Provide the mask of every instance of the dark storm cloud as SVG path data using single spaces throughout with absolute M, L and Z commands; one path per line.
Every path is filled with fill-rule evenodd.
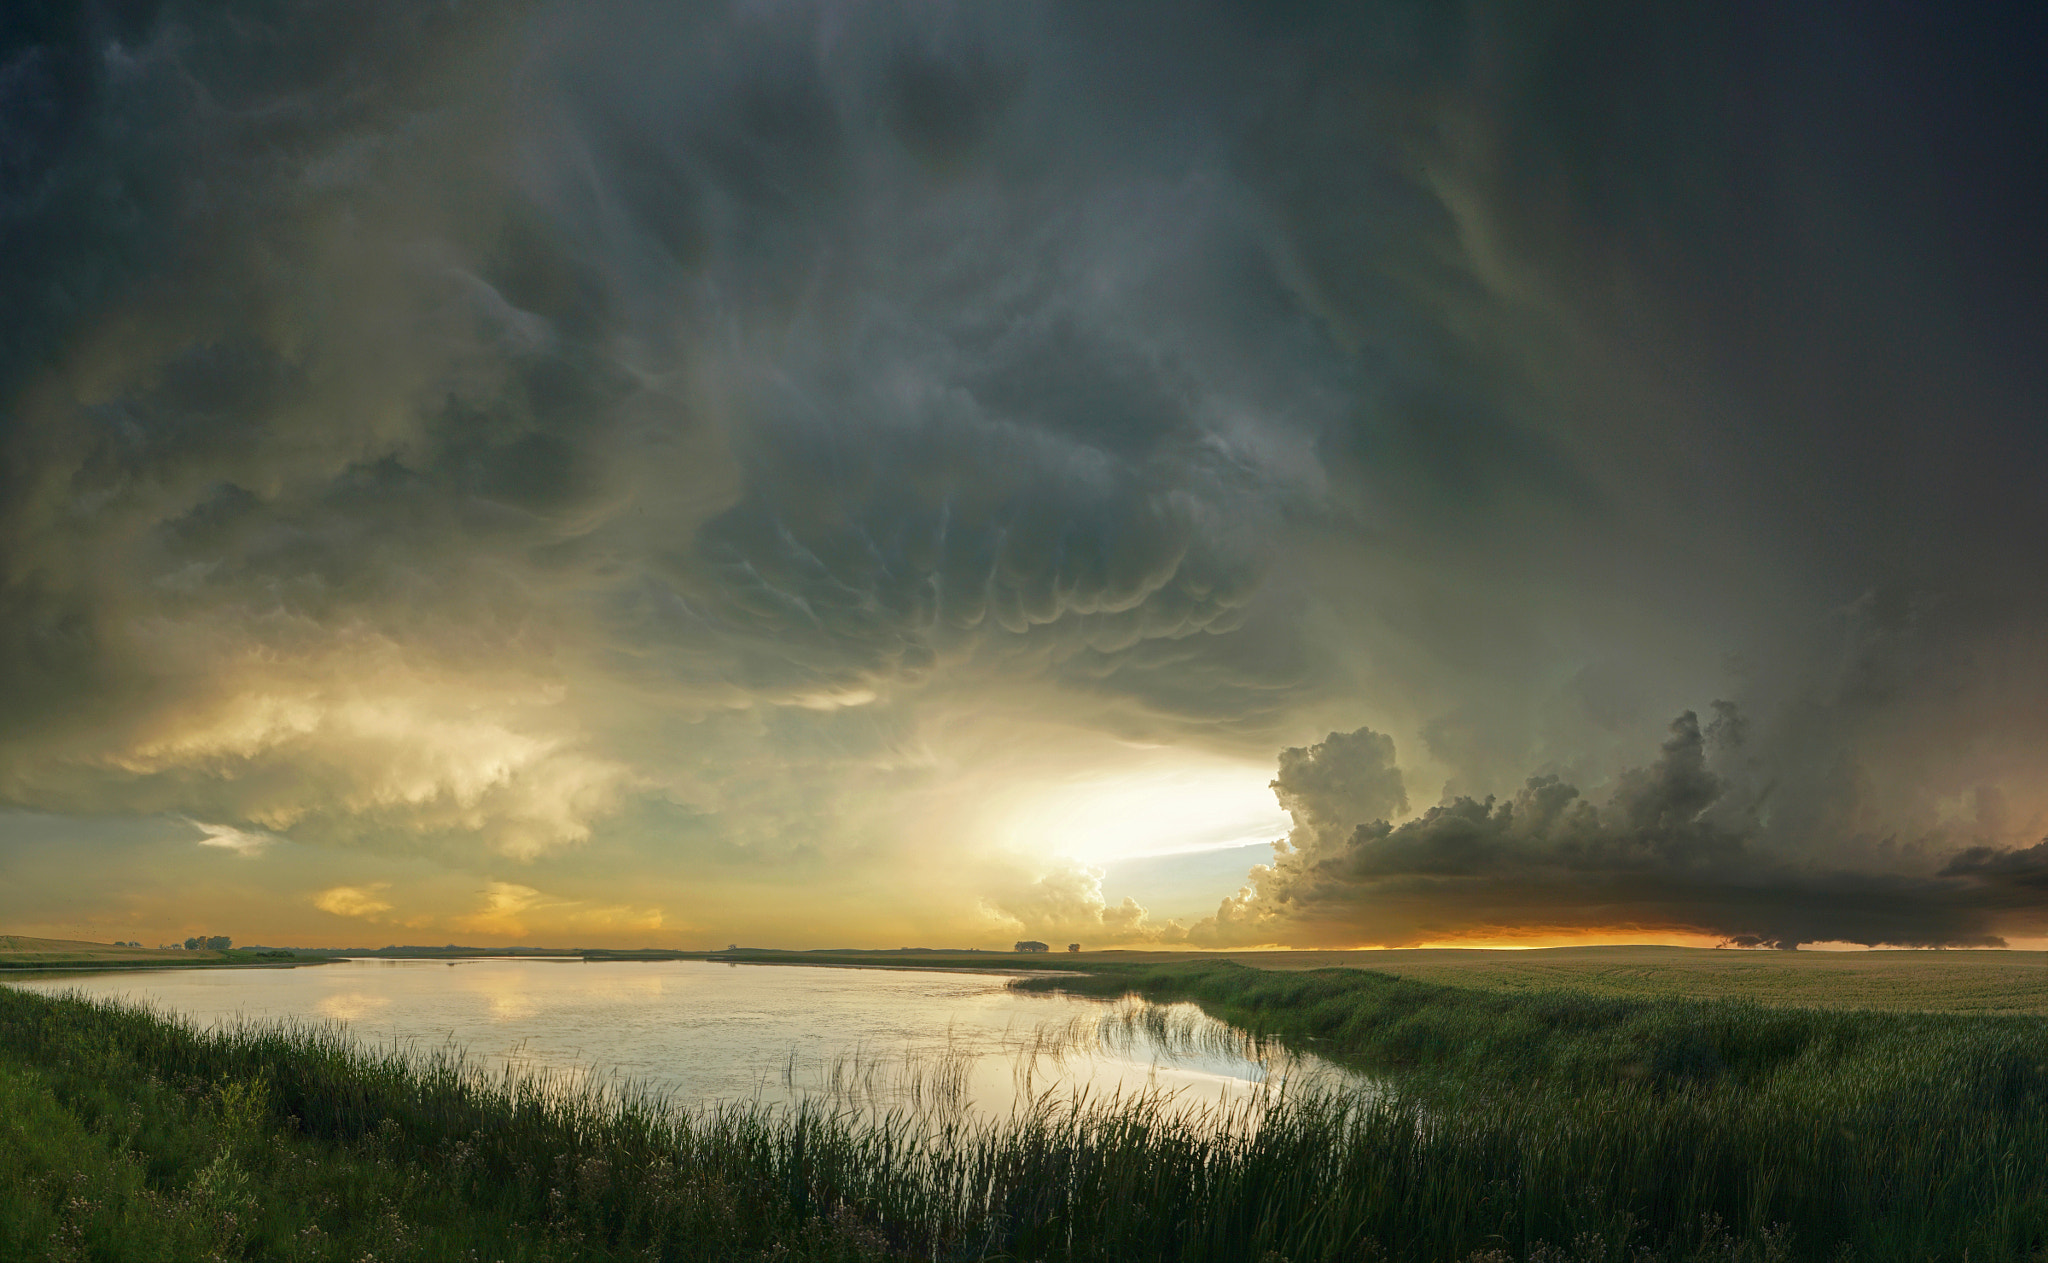
M 1446 806 L 1388 836 L 1385 855 L 1470 833 L 1517 881 L 1390 871 L 1346 887 L 1318 914 L 1374 933 L 1543 924 L 1546 906 L 1574 909 L 1559 924 L 1642 921 L 1757 938 L 1959 943 L 2039 928 L 2039 902 L 2018 872 L 1941 861 L 1976 845 L 2015 855 L 2048 825 L 2039 788 L 2048 687 L 2038 646 L 2048 610 L 2038 557 L 2048 395 L 2040 289 L 2048 256 L 2025 223 L 2043 190 L 2043 82 L 2024 68 L 2043 48 L 2041 17 L 1970 9 L 1913 12 L 1840 6 L 1585 6 L 1479 6 L 1439 66 L 1457 104 L 1430 119 L 1442 131 L 1408 151 L 1428 164 L 1456 266 L 1423 278 L 1458 337 L 1405 346 L 1407 365 L 1429 364 L 1420 390 L 1370 412 L 1325 444 L 1332 483 L 1378 494 L 1372 526 L 1449 576 L 1440 586 L 1402 582 L 1395 615 L 1360 600 L 1359 634 L 1386 647 L 1422 639 L 1411 732 L 1451 775 Z M 1685 703 L 1685 678 L 1741 701 L 1751 731 L 1697 830 L 1681 831 L 1695 867 L 1602 867 L 1643 831 L 1615 799 L 1587 837 L 1465 802 L 1534 768 L 1598 791 L 1657 719 Z M 1354 126 L 1298 127 L 1270 167 L 1292 248 L 1336 330 L 1371 327 L 1389 258 L 1415 269 L 1410 251 L 1349 248 L 1350 208 L 1385 202 L 1300 171 L 1370 172 L 1398 127 L 1364 120 L 1389 97 L 1332 112 Z M 1348 84 L 1336 50 L 1299 99 L 1324 101 Z
M 18 28 L 11 47 L 10 243 L 37 243 L 10 278 L 29 318 L 8 362 L 6 563 L 9 795 L 20 804 L 189 809 L 311 834 L 322 820 L 413 807 L 436 819 L 476 817 L 463 775 L 411 787 L 387 747 L 427 739 L 463 687 L 548 691 L 605 676 L 688 715 L 780 703 L 825 710 L 925 685 L 1040 680 L 1104 700 L 1125 727 L 1270 725 L 1311 672 L 1289 597 L 1255 608 L 1280 522 L 1319 493 L 1314 437 L 1333 415 L 1335 362 L 1261 263 L 1256 212 L 1222 175 L 1225 147 L 1074 69 L 1058 22 L 1035 10 L 920 16 L 884 9 L 616 6 L 599 17 L 538 6 L 466 23 L 309 5 L 250 11 L 181 8 Z M 547 751 L 512 772 L 490 755 L 476 776 L 534 778 L 574 752 L 624 781 L 652 725 L 583 690 L 467 738 Z M 439 683 L 341 720 L 352 678 L 378 689 L 384 659 Z M 312 763 L 303 803 L 273 788 Z
M 2038 931 L 2043 919 L 2040 891 L 2048 879 L 2048 843 L 2021 851 L 1970 846 L 1937 867 L 1931 856 L 1899 856 L 1896 846 L 1866 848 L 1864 869 L 1788 862 L 1771 847 L 1770 784 L 1756 785 L 1753 768 L 1725 777 L 1713 765 L 1742 762 L 1742 721 L 1735 708 L 1723 702 L 1705 728 L 1691 711 L 1676 719 L 1655 763 L 1623 774 L 1605 802 L 1596 804 L 1555 776 L 1535 776 L 1510 800 L 1454 798 L 1396 826 L 1372 815 L 1375 803 L 1399 805 L 1399 779 L 1388 738 L 1363 730 L 1283 753 L 1274 789 L 1297 823 L 1271 865 L 1254 869 L 1251 886 L 1195 931 L 1204 940 L 1401 944 L 1465 937 L 1586 931 L 1710 935 L 1738 945 L 1789 948 L 1816 941 L 1909 946 L 2003 946 L 1998 930 Z
M 18 806 L 176 811 L 314 839 L 474 835 L 517 855 L 578 841 L 646 794 L 748 834 L 828 834 L 881 767 L 931 761 L 930 726 L 1004 709 L 1146 741 L 1259 753 L 1361 720 L 1398 735 L 1327 743 L 1281 773 L 1305 831 L 1287 896 L 1327 928 L 1349 916 L 1417 929 L 1463 897 L 1478 921 L 1592 924 L 1600 907 L 1737 936 L 1970 942 L 2025 920 L 2028 880 L 1991 860 L 2048 829 L 2043 507 L 2040 202 L 2040 18 L 1824 5 L 833 4 L 59 6 L 5 19 L 0 54 L 0 795 Z M 1682 751 L 1617 781 L 1667 717 L 1700 696 L 1734 696 L 1750 724 L 1741 757 L 1684 781 Z M 1533 770 L 1556 778 L 1492 808 L 1472 798 Z M 1438 798 L 1446 804 L 1361 842 L 1355 827 Z M 1568 781 L 1602 800 L 1542 814 Z

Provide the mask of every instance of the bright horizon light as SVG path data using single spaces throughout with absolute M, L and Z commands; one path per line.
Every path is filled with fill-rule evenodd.
M 1183 756 L 1170 766 L 1081 776 L 1020 787 L 1003 797 L 1000 832 L 1014 851 L 1096 865 L 1131 859 L 1212 851 L 1270 841 L 1286 835 L 1291 823 L 1270 790 L 1271 767 L 1228 760 L 1189 761 Z

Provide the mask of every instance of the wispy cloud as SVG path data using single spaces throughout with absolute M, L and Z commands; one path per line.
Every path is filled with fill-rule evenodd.
M 379 882 L 360 886 L 335 886 L 320 892 L 313 900 L 314 907 L 338 916 L 368 919 L 374 919 L 391 910 L 393 905 L 381 895 L 390 888 L 390 883 Z
M 198 839 L 198 845 L 230 851 L 243 858 L 255 858 L 278 840 L 276 836 L 265 832 L 245 830 L 233 826 L 188 820 L 205 835 Z

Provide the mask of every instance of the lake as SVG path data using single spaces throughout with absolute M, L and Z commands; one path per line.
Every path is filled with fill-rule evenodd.
M 688 1103 L 755 1102 L 781 1106 L 809 1098 L 867 1110 L 917 1106 L 1004 1115 L 1025 1099 L 1165 1092 L 1192 1107 L 1241 1103 L 1273 1090 L 1344 1090 L 1365 1081 L 1322 1059 L 1248 1037 L 1193 1007 L 1013 992 L 1008 974 L 711 963 L 510 959 L 352 960 L 305 968 L 164 970 L 25 981 L 11 985 L 132 1001 L 184 1016 L 203 1027 L 282 1020 L 343 1024 L 361 1042 L 426 1050 L 452 1043 L 488 1068 L 545 1074 L 562 1081 L 625 1079 Z

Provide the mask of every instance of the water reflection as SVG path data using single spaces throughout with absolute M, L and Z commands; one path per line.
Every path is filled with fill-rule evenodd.
M 392 1004 L 389 997 L 357 991 L 349 991 L 321 997 L 315 1004 L 316 1012 L 322 1017 L 336 1022 L 349 1023 L 374 1017 Z
M 1289 1094 L 1354 1095 L 1372 1092 L 1370 1080 L 1324 1059 L 1294 1051 L 1211 1018 L 1193 1004 L 1158 1005 L 1129 997 L 1117 1002 L 1067 1001 L 1082 1011 L 1027 1026 L 1014 1023 L 987 1042 L 948 1028 L 943 1044 L 893 1051 L 856 1047 L 811 1064 L 792 1055 L 783 1073 L 780 1096 L 869 1115 L 914 1114 L 942 1121 L 949 1117 L 1143 1098 L 1153 1114 L 1205 1114 L 1224 1127 L 1255 1127 L 1264 1107 Z
M 727 967 L 701 962 L 571 962 L 509 960 L 357 961 L 299 970 L 193 970 L 40 981 L 20 985 L 130 999 L 185 1015 L 202 1026 L 266 1020 L 339 1021 L 360 1041 L 426 1050 L 453 1045 L 484 1069 L 542 1076 L 563 1087 L 620 1081 L 690 1104 L 823 1102 L 837 1109 L 990 1116 L 1052 1101 L 1146 1096 L 1204 1110 L 1233 1108 L 1283 1092 L 1358 1090 L 1364 1082 L 1327 1061 L 1254 1038 L 1186 1006 L 1012 992 L 1004 975 L 776 966 Z

